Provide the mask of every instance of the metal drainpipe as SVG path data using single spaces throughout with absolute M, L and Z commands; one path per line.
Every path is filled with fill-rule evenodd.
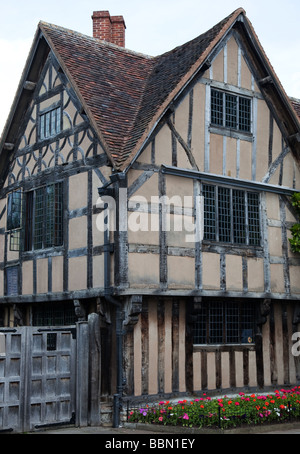
M 123 359 L 123 328 L 122 305 L 120 302 L 110 295 L 110 251 L 109 230 L 107 227 L 104 231 L 104 261 L 105 265 L 104 270 L 105 299 L 116 307 L 116 322 L 115 326 L 116 332 L 116 346 L 117 392 L 114 396 L 113 407 L 113 427 L 116 428 L 120 426 L 120 402 L 123 391 L 123 367 L 122 363 Z M 108 215 L 107 215 L 104 222 L 108 227 Z M 105 209 L 107 209 L 106 205 Z

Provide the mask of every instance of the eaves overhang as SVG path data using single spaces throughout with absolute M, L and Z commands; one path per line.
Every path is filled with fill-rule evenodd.
M 275 185 L 266 183 L 229 177 L 221 175 L 214 174 L 181 168 L 176 167 L 172 166 L 162 165 L 161 170 L 162 174 L 173 176 L 177 176 L 185 178 L 198 180 L 207 183 L 236 187 L 243 189 L 254 191 L 266 192 L 273 193 L 281 195 L 291 196 L 295 193 L 295 189 L 284 186 Z
M 48 56 L 50 50 L 38 27 L 18 86 L 12 105 L 0 139 L 0 188 L 4 182 L 5 176 L 5 170 L 13 158 L 14 152 L 18 146 L 18 142 L 20 130 L 26 112 L 32 100 L 34 91 L 42 68 Z

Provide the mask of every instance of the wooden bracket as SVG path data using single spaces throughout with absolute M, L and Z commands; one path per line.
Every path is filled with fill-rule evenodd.
M 257 325 L 261 325 L 265 324 L 267 320 L 267 316 L 269 315 L 271 306 L 271 299 L 264 299 L 260 304 L 258 312 L 257 322 Z
M 111 324 L 111 307 L 105 299 L 106 298 L 97 298 L 97 313 L 99 314 L 100 318 L 100 323 L 101 327 L 106 327 Z
M 14 145 L 15 144 L 11 143 L 6 142 L 4 145 L 4 149 L 8 151 L 13 151 L 14 147 Z
M 35 87 L 36 87 L 36 83 L 29 81 L 25 81 L 24 85 L 24 89 L 30 91 L 34 91 Z
M 272 77 L 270 76 L 268 76 L 264 78 L 259 81 L 259 84 L 263 86 L 268 84 L 272 84 L 273 82 Z
M 76 317 L 77 317 L 78 321 L 86 321 L 86 311 L 83 305 L 80 301 L 81 300 L 74 300 L 74 305 Z
M 124 316 L 125 314 L 123 325 L 127 327 L 128 330 L 133 329 L 133 327 L 138 321 L 139 314 L 142 312 L 142 298 L 144 298 L 140 295 L 134 295 L 127 298 L 124 309 Z

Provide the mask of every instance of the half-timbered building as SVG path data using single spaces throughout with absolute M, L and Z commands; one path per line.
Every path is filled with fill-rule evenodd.
M 80 411 L 88 414 L 86 422 L 100 421 L 91 410 L 101 413 L 100 403 L 113 397 L 163 396 L 243 389 L 254 389 L 298 383 L 300 379 L 298 357 L 292 354 L 292 334 L 298 331 L 300 290 L 299 255 L 292 252 L 289 244 L 290 228 L 298 220 L 290 198 L 300 187 L 299 157 L 300 149 L 299 100 L 288 98 L 266 55 L 244 10 L 238 9 L 204 34 L 158 57 L 150 57 L 125 49 L 125 24 L 122 16 L 110 16 L 108 11 L 93 12 L 93 38 L 44 22 L 40 22 L 0 144 L 0 324 L 7 340 L 0 344 L 0 371 L 11 368 L 14 380 L 0 377 L 0 421 L 4 427 L 13 403 L 7 409 L 3 402 L 12 393 L 17 400 L 21 399 L 15 376 L 20 367 L 18 328 L 35 327 L 35 340 L 23 361 L 31 361 L 32 373 L 30 384 L 31 397 L 43 395 L 42 402 L 31 401 L 31 416 L 37 423 L 46 422 L 63 407 L 63 392 L 55 402 L 58 389 L 51 385 L 59 362 L 60 386 L 64 386 L 64 327 L 74 327 L 91 320 L 86 350 L 77 349 L 77 354 L 91 357 L 86 387 L 76 388 L 75 399 L 81 399 Z M 80 396 L 84 391 L 87 397 L 87 408 Z

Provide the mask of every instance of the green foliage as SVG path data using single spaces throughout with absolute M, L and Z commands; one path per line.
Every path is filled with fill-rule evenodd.
M 295 223 L 291 228 L 292 238 L 289 239 L 289 240 L 291 247 L 292 252 L 296 253 L 300 253 L 300 223 Z M 298 216 L 299 218 L 300 216 L 300 193 L 294 193 L 291 199 L 292 204 L 295 209 Z
M 294 193 L 291 199 L 291 201 L 293 206 L 296 210 L 299 216 L 300 214 L 300 192 L 298 193 Z

